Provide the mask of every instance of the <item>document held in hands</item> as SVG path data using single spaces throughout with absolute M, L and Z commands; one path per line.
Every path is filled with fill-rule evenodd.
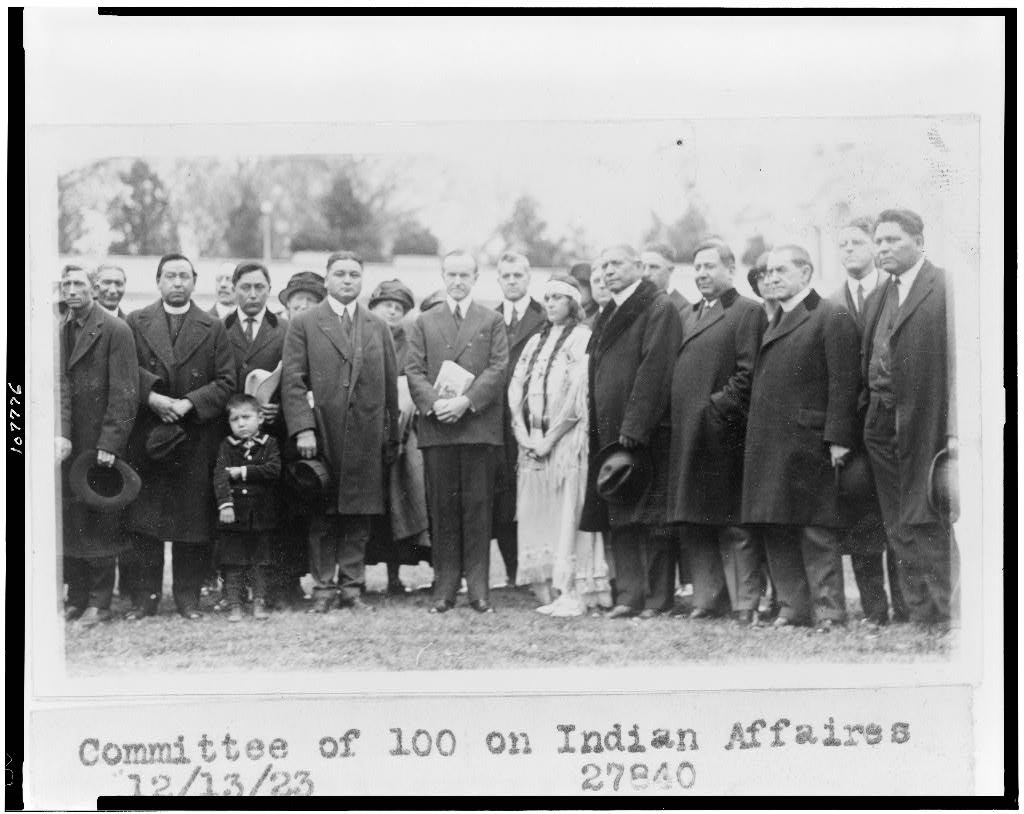
M 463 395 L 475 379 L 474 375 L 456 363 L 450 360 L 445 360 L 441 366 L 434 386 L 439 398 L 448 399 Z

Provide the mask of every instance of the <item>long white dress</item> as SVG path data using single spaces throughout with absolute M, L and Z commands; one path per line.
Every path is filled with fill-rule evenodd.
M 588 451 L 587 366 L 586 348 L 592 331 L 584 325 L 576 325 L 558 350 L 547 376 L 547 407 L 544 415 L 545 372 L 563 328 L 553 325 L 527 378 L 527 371 L 542 334 L 536 334 L 528 342 L 517 363 L 508 392 L 512 413 L 536 435 L 569 419 L 577 421 L 543 461 L 529 458 L 520 446 L 517 480 L 518 562 L 517 584 L 521 585 L 550 580 L 556 590 L 579 597 L 590 607 L 608 596 L 608 571 L 600 535 L 578 530 L 585 495 Z

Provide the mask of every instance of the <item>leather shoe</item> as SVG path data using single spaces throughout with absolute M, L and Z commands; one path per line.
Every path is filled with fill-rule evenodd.
M 333 603 L 333 597 L 327 596 L 319 596 L 314 599 L 312 606 L 307 609 L 305 613 L 314 614 L 325 614 L 329 612 Z
M 821 633 L 828 633 L 835 630 L 840 631 L 845 629 L 845 623 L 839 620 L 827 619 L 819 621 L 816 627 L 816 632 Z
M 76 606 L 67 606 L 64 612 L 64 617 L 66 621 L 73 621 L 78 619 L 83 615 L 84 611 Z
M 702 608 L 694 608 L 689 615 L 689 620 L 709 620 L 717 618 L 717 614 L 708 609 Z
M 454 607 L 453 603 L 446 600 L 439 600 L 432 605 L 429 610 L 429 614 L 442 614 L 447 612 Z
M 351 600 L 341 600 L 340 606 L 353 611 L 364 612 L 370 612 L 374 610 L 373 606 L 369 605 L 360 598 L 358 597 Z
M 494 608 L 485 600 L 475 600 L 470 603 L 470 607 L 475 611 L 479 613 L 494 613 Z
M 199 621 L 202 617 L 202 613 L 196 609 L 192 608 L 188 609 L 179 610 L 180 615 L 185 619 L 191 621 Z
M 652 608 L 646 608 L 638 614 L 638 618 L 646 620 L 655 618 L 660 615 L 660 611 Z
M 608 614 L 608 618 L 629 618 L 637 615 L 637 611 L 632 607 L 625 605 L 616 605 Z
M 84 613 L 80 618 L 79 623 L 82 627 L 91 627 L 109 619 L 109 611 L 100 609 L 95 607 L 88 607 Z
M 791 628 L 796 627 L 796 623 L 786 617 L 780 616 L 776 618 L 772 624 L 772 628 Z
M 751 610 L 741 610 L 737 611 L 734 611 L 732 615 L 733 621 L 740 626 L 753 626 L 757 624 L 757 617 L 755 612 Z
M 254 619 L 265 620 L 269 618 L 269 615 L 267 611 L 265 601 L 261 599 L 254 600 L 253 613 Z

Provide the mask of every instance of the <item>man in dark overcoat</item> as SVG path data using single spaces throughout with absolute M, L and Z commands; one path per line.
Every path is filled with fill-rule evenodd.
M 83 268 L 71 264 L 62 271 L 61 290 L 69 309 L 60 327 L 60 433 L 58 440 L 58 458 L 63 462 L 62 477 L 64 577 L 68 585 L 67 619 L 81 618 L 82 625 L 92 625 L 108 618 L 115 578 L 115 559 L 124 547 L 120 512 L 96 512 L 71 493 L 67 473 L 75 456 L 94 449 L 98 466 L 111 467 L 116 457 L 123 457 L 138 407 L 138 372 L 134 340 L 129 326 L 93 301 L 93 281 Z
M 651 485 L 636 503 L 625 506 L 607 503 L 597 494 L 595 466 L 590 466 L 581 529 L 605 532 L 610 541 L 616 573 L 616 604 L 609 615 L 614 618 L 637 615 L 649 609 L 654 616 L 672 602 L 672 591 L 653 593 L 648 588 L 649 560 L 667 545 L 658 535 L 665 524 L 671 425 L 669 406 L 673 362 L 683 334 L 679 314 L 663 292 L 643 277 L 638 253 L 631 246 L 615 246 L 603 251 L 598 261 L 613 299 L 599 314 L 589 346 L 589 374 L 590 450 L 591 464 L 600 451 L 614 442 L 651 455 L 654 473 Z
M 744 442 L 753 372 L 767 320 L 761 304 L 739 295 L 733 284 L 735 258 L 729 247 L 718 240 L 699 245 L 694 256 L 695 281 L 703 299 L 688 310 L 681 347 L 675 361 L 672 385 L 672 441 L 669 474 L 668 521 L 681 524 L 681 543 L 689 548 L 694 588 L 692 619 L 719 616 L 731 607 L 735 619 L 746 624 L 754 622 L 761 594 L 761 571 L 764 557 L 760 542 L 741 522 L 741 500 Z
M 895 554 L 887 552 L 887 538 L 876 496 L 872 498 L 867 506 L 860 504 L 848 507 L 851 512 L 851 525 L 840 540 L 841 552 L 849 555 L 859 594 L 864 618 L 872 624 L 883 625 L 889 622 L 889 603 L 885 587 L 886 571 L 888 571 L 894 621 L 906 621 L 906 612 L 901 596 Z M 869 218 L 859 216 L 841 229 L 838 236 L 839 258 L 847 276 L 843 284 L 830 295 L 830 299 L 847 310 L 856 319 L 859 335 L 863 333 L 866 302 L 879 285 L 881 276 L 875 265 L 873 235 L 874 222 Z M 859 442 L 860 454 L 867 455 Z
M 259 262 L 240 263 L 233 272 L 232 281 L 237 309 L 224 319 L 236 366 L 236 393 L 244 393 L 246 379 L 253 370 L 273 371 L 282 360 L 284 341 L 288 323 L 268 309 L 267 302 L 271 287 L 269 271 Z M 301 533 L 301 522 L 292 517 L 288 506 L 284 515 L 286 519 L 270 538 L 271 567 L 269 573 L 267 601 L 271 605 L 283 605 L 301 598 L 299 579 L 308 571 L 308 554 L 305 534 Z M 294 458 L 294 451 L 287 448 L 288 435 L 280 405 L 280 389 L 271 396 L 271 401 L 261 403 L 260 410 L 263 430 L 274 436 L 280 450 Z
M 324 457 L 332 476 L 332 486 L 322 510 L 310 518 L 309 539 L 310 571 L 314 580 L 314 603 L 309 612 L 327 613 L 336 603 L 353 610 L 367 609 L 360 596 L 365 570 L 364 556 L 371 529 L 371 518 L 385 512 L 385 465 L 393 460 L 399 443 L 398 370 L 392 334 L 385 321 L 356 302 L 363 283 L 363 263 L 358 254 L 341 250 L 328 257 L 326 279 L 327 297 L 318 305 L 291 318 L 284 344 L 282 402 L 286 424 L 302 458 Z
M 235 389 L 235 365 L 224 323 L 199 308 L 191 298 L 197 275 L 189 258 L 174 252 L 161 258 L 157 270 L 157 283 L 161 297 L 156 303 L 133 312 L 126 318 L 136 342 L 141 410 L 129 442 L 129 460 L 139 468 L 143 483 L 139 497 L 126 511 L 125 526 L 131 535 L 130 565 L 132 603 L 130 619 L 156 614 L 163 584 L 164 541 L 172 541 L 173 591 L 177 611 L 188 620 L 200 619 L 199 603 L 202 580 L 208 571 L 216 516 L 212 472 L 224 427 L 223 413 L 226 402 Z M 149 433 L 161 424 L 178 426 L 184 434 L 183 442 L 157 463 L 146 449 Z
M 509 356 L 504 385 L 506 394 L 519 358 L 529 338 L 542 329 L 546 322 L 545 312 L 542 306 L 528 294 L 530 279 L 530 265 L 528 259 L 518 252 L 506 251 L 500 257 L 497 268 L 498 282 L 503 294 L 503 302 L 497 307 L 503 318 L 508 340 Z M 497 468 L 492 523 L 492 534 L 496 539 L 504 564 L 509 584 L 515 585 L 517 570 L 517 534 L 516 511 L 518 446 L 511 425 L 511 410 L 506 397 L 503 401 L 504 447 Z
M 921 624 L 948 624 L 954 608 L 955 570 L 958 557 L 949 516 L 928 501 L 929 475 L 934 458 L 941 450 L 956 455 L 957 439 L 954 391 L 953 310 L 945 272 L 924 257 L 923 219 L 910 210 L 887 210 L 879 216 L 874 233 L 878 269 L 891 276 L 867 302 L 862 353 L 863 376 L 867 387 L 868 405 L 864 435 L 891 549 L 896 553 L 902 594 L 911 621 Z
M 477 262 L 469 253 L 457 250 L 442 258 L 442 277 L 446 292 L 444 302 L 419 315 L 409 333 L 409 352 L 406 370 L 410 392 L 420 414 L 418 442 L 423 452 L 432 529 L 433 565 L 435 573 L 433 613 L 444 613 L 454 607 L 461 576 L 465 575 L 470 606 L 479 613 L 493 612 L 489 599 L 489 558 L 496 463 L 504 442 L 503 423 L 508 346 L 507 333 L 500 314 L 473 301 L 470 293 L 478 278 Z M 442 365 L 450 360 L 474 377 L 465 392 L 449 394 L 434 388 Z
M 834 468 L 844 462 L 859 434 L 857 407 L 859 384 L 857 325 L 842 307 L 821 298 L 811 286 L 813 266 L 805 249 L 789 244 L 772 250 L 760 289 L 767 296 L 777 300 L 779 307 L 763 337 L 754 375 L 744 453 L 742 522 L 759 526 L 780 606 L 776 626 L 807 624 L 813 620 L 822 632 L 846 623 L 842 564 L 837 533 L 849 523 L 840 510 Z

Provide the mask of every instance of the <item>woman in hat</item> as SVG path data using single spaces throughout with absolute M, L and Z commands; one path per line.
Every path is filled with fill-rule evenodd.
M 422 561 L 430 562 L 430 557 L 423 460 L 417 445 L 414 424 L 415 407 L 410 396 L 404 373 L 408 348 L 403 320 L 414 307 L 413 294 L 409 288 L 396 279 L 380 283 L 370 297 L 369 310 L 383 319 L 390 327 L 398 361 L 401 444 L 398 457 L 390 469 L 388 479 L 388 514 L 374 522 L 365 560 L 367 565 L 385 562 L 387 566 L 389 594 L 404 594 L 406 589 L 399 579 L 399 569 L 402 564 L 415 565 Z
M 537 611 L 555 616 L 578 616 L 595 604 L 610 604 L 603 547 L 597 535 L 577 530 L 585 494 L 588 447 L 587 370 L 586 348 L 592 332 L 585 325 L 580 284 L 570 275 L 555 274 L 547 283 L 543 299 L 548 321 L 544 329 L 529 340 L 515 368 L 508 393 L 514 433 L 519 444 L 517 513 L 519 558 L 517 584 L 530 584 L 542 606 Z
M 279 294 L 279 300 L 285 307 L 289 318 L 318 304 L 326 297 L 327 293 L 323 276 L 312 271 L 302 271 L 295 274 L 290 278 L 286 287 Z

